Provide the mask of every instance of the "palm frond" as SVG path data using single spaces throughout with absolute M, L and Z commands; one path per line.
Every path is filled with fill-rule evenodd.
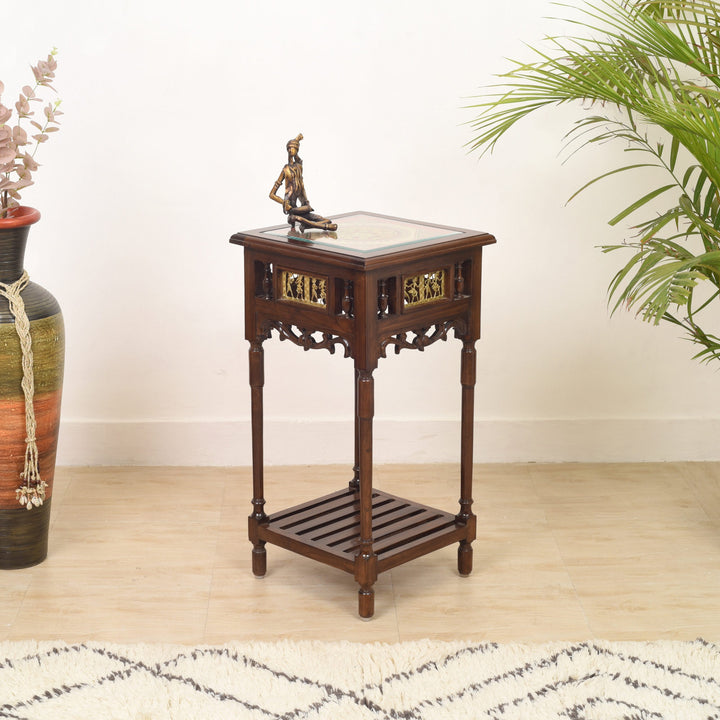
M 543 47 L 534 47 L 535 61 L 515 64 L 470 107 L 478 113 L 470 123 L 474 135 L 468 145 L 479 153 L 490 152 L 511 128 L 544 107 L 574 103 L 582 108 L 580 116 L 563 140 L 572 153 L 607 142 L 623 142 L 625 151 L 645 154 L 646 162 L 624 163 L 589 179 L 570 199 L 599 182 L 622 173 L 652 170 L 666 174 L 665 182 L 654 182 L 608 221 L 613 226 L 647 212 L 664 200 L 665 208 L 633 223 L 637 241 L 603 248 L 605 252 L 623 249 L 633 253 L 608 286 L 614 313 L 621 306 L 634 307 L 641 318 L 656 323 L 664 320 L 683 328 L 689 338 L 703 346 L 697 358 L 720 360 L 720 339 L 699 327 L 694 316 L 720 297 L 720 51 L 720 4 L 715 0 L 589 0 L 583 5 L 556 3 L 574 31 L 570 36 L 547 38 Z M 697 308 L 696 289 L 701 282 L 718 289 Z M 587 114 L 587 106 L 602 110 Z

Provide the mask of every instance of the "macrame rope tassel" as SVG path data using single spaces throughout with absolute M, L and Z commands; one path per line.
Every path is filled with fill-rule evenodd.
M 21 384 L 25 398 L 26 446 L 24 471 L 21 473 L 22 483 L 16 491 L 16 497 L 20 505 L 30 510 L 43 504 L 47 485 L 40 477 L 38 449 L 36 439 L 36 421 L 34 409 L 34 381 L 32 345 L 29 322 L 21 292 L 27 285 L 30 279 L 24 270 L 22 276 L 15 282 L 11 284 L 0 283 L 0 295 L 8 300 L 10 311 L 15 321 L 15 328 L 20 341 L 22 356 L 22 368 L 23 376 Z

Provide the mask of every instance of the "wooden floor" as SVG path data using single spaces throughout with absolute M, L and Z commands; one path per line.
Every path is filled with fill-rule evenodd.
M 625 465 L 499 465 L 475 467 L 475 509 L 479 519 L 474 572 L 468 579 L 457 576 L 454 546 L 382 574 L 376 586 L 376 616 L 368 623 L 357 618 L 357 587 L 351 576 L 268 545 L 268 573 L 262 581 L 252 578 L 246 518 L 250 511 L 251 479 L 249 468 L 61 468 L 57 472 L 48 560 L 33 569 L 0 572 L 0 639 L 101 640 L 119 642 L 221 643 L 235 640 L 280 638 L 393 642 L 417 638 L 529 641 L 580 639 L 720 639 L 720 462 Z M 375 469 L 377 488 L 455 512 L 458 490 L 457 467 L 389 466 Z M 267 512 L 342 488 L 350 477 L 347 468 L 270 468 L 267 472 Z

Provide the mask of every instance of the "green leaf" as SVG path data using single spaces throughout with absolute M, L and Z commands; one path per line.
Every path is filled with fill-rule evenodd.
M 656 189 L 645 195 L 638 200 L 634 202 L 620 213 L 610 220 L 609 223 L 612 227 L 617 224 L 622 220 L 655 198 L 671 189 L 676 188 L 674 183 Z
M 695 207 L 700 207 L 700 200 L 703 186 L 708 178 L 708 174 L 703 168 L 695 182 L 694 186 L 693 201 Z
M 664 321 L 681 328 L 701 348 L 698 357 L 720 361 L 720 339 L 700 328 L 693 315 L 720 303 L 718 292 L 704 293 L 705 300 L 695 300 L 695 287 L 704 282 L 720 290 L 720 30 L 720 2 L 716 0 L 584 0 L 580 6 L 559 2 L 568 36 L 549 38 L 535 49 L 533 62 L 515 63 L 477 103 L 472 147 L 481 152 L 491 151 L 508 130 L 543 108 L 571 104 L 577 108 L 577 117 L 562 142 L 572 153 L 614 142 L 626 152 L 641 152 L 652 157 L 645 163 L 628 164 L 624 161 L 584 183 L 569 200 L 600 180 L 640 167 L 654 167 L 667 178 L 650 178 L 651 186 L 641 186 L 626 201 L 628 206 L 609 221 L 613 227 L 637 212 L 634 226 L 637 242 L 603 247 L 603 252 L 620 251 L 631 253 L 609 284 L 609 303 L 634 307 L 642 318 L 656 323 Z M 684 312 L 673 314 L 675 305 Z
M 652 163 L 639 163 L 615 169 L 598 176 L 585 184 L 579 189 L 568 199 L 568 203 L 571 201 L 586 189 L 597 182 L 612 175 L 627 171 L 628 170 L 646 167 L 660 167 L 656 164 Z
M 671 172 L 674 171 L 680 146 L 680 142 L 677 137 L 673 137 L 672 139 L 670 155 L 670 160 L 669 165 Z

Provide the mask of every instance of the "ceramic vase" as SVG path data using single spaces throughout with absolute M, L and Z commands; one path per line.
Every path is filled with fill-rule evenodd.
M 59 304 L 49 292 L 31 280 L 20 293 L 29 322 L 33 361 L 35 434 L 40 478 L 47 484 L 44 502 L 29 509 L 20 505 L 16 491 L 23 483 L 26 449 L 26 398 L 23 388 L 22 348 L 8 300 L 0 294 L 0 570 L 28 567 L 42 562 L 47 556 L 49 523 L 59 426 L 64 360 L 64 323 Z M 23 274 L 25 249 L 31 225 L 39 220 L 41 214 L 32 208 L 20 207 L 11 211 L 9 217 L 0 218 L 0 282 L 7 286 L 17 281 Z

